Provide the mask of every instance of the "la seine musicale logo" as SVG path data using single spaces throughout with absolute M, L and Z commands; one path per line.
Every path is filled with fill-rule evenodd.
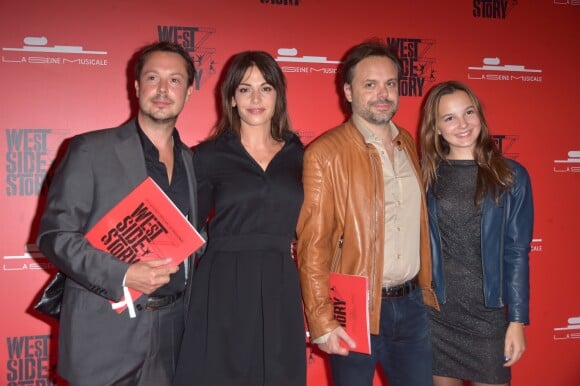
M 576 6 L 580 6 L 580 0 L 555 0 L 552 2 L 556 5 L 565 5 Z
M 562 327 L 555 327 L 553 330 L 553 339 L 556 341 L 568 340 L 573 339 L 580 339 L 580 316 L 572 316 L 567 319 L 567 325 Z
M 499 81 L 512 81 L 529 82 L 542 83 L 542 70 L 537 68 L 529 68 L 524 65 L 518 64 L 502 64 L 500 57 L 485 57 L 482 61 L 482 65 L 472 66 L 468 66 L 468 70 L 467 79 L 472 80 Z
M 567 158 L 563 159 L 554 160 L 553 173 L 580 173 L 580 150 L 569 150 L 567 153 Z
M 2 271 L 7 272 L 34 271 L 56 271 L 56 267 L 51 263 L 48 260 L 42 253 L 35 244 L 26 244 L 24 253 L 21 255 L 4 255 L 2 263 Z
M 78 65 L 103 67 L 108 65 L 107 51 L 100 50 L 86 49 L 82 46 L 78 45 L 69 45 L 61 44 L 49 45 L 47 36 L 25 36 L 22 47 L 2 47 L 2 63 L 64 65 Z
M 277 49 L 277 55 L 275 59 L 284 73 L 300 73 L 307 74 L 316 73 L 329 75 L 330 74 L 336 74 L 337 67 L 340 62 L 341 61 L 329 59 L 325 56 L 317 55 L 299 55 L 299 50 L 296 48 L 282 48 Z

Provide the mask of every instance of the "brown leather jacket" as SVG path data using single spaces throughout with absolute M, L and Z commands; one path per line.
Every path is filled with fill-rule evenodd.
M 374 146 L 366 144 L 362 135 L 352 122 L 348 121 L 324 134 L 306 148 L 303 172 L 304 200 L 297 227 L 298 242 L 297 249 L 302 292 L 311 338 L 315 339 L 335 329 L 339 324 L 333 317 L 333 309 L 329 294 L 329 272 L 368 276 L 369 280 L 370 303 L 369 308 L 371 334 L 379 334 L 384 245 L 384 188 L 380 158 Z M 431 285 L 432 278 L 428 222 L 424 189 L 422 189 L 422 200 L 420 234 L 420 251 L 421 267 L 417 278 L 426 304 L 438 309 L 437 301 Z M 399 133 L 393 142 L 405 150 L 415 169 L 419 185 L 423 187 L 414 140 L 406 130 L 399 128 Z

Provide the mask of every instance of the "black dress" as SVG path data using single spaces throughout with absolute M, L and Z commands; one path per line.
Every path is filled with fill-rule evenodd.
M 475 161 L 469 160 L 455 160 L 449 165 L 443 161 L 440 165 L 435 195 L 437 199 L 437 217 L 440 233 L 442 250 L 444 282 L 446 298 L 439 312 L 430 309 L 433 353 L 433 375 L 464 379 L 483 383 L 496 384 L 508 383 L 510 379 L 510 368 L 503 367 L 504 341 L 507 325 L 504 308 L 485 308 L 484 303 L 480 232 L 481 222 L 481 206 L 474 205 L 474 195 L 476 186 L 477 168 Z
M 196 149 L 194 162 L 198 183 L 198 198 L 201 217 L 208 214 L 206 208 L 212 208 L 215 212 L 209 224 L 208 246 L 193 278 L 193 291 L 174 385 L 213 386 L 304 386 L 306 382 L 306 362 L 305 333 L 297 268 L 291 256 L 291 243 L 303 197 L 301 180 L 303 148 L 297 136 L 290 134 L 286 136 L 284 147 L 273 157 L 265 172 L 246 151 L 237 137 L 230 132 L 216 139 L 200 144 Z

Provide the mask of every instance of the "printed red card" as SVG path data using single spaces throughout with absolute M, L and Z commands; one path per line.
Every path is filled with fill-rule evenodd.
M 205 241 L 187 219 L 157 184 L 152 179 L 148 177 L 108 212 L 85 236 L 95 248 L 101 249 L 130 264 L 139 261 L 160 258 L 172 258 L 171 265 L 178 265 L 203 245 Z M 130 288 L 131 302 L 143 294 Z M 126 300 L 123 304 L 114 309 L 120 313 L 128 306 Z

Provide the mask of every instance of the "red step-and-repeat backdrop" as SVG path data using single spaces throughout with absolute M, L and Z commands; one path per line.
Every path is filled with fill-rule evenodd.
M 580 48 L 580 0 L 450 0 L 446 1 L 416 0 L 381 1 L 375 0 L 189 0 L 139 1 L 7 0 L 0 3 L 0 306 L 0 385 L 53 385 L 56 353 L 56 326 L 30 311 L 30 306 L 54 269 L 33 244 L 45 195 L 44 183 L 66 140 L 77 133 L 122 124 L 135 112 L 131 56 L 138 47 L 159 39 L 180 42 L 190 53 L 198 69 L 193 95 L 177 123 L 184 141 L 192 146 L 205 138 L 216 120 L 216 85 L 226 60 L 237 52 L 254 48 L 272 53 L 287 76 L 291 122 L 305 144 L 343 120 L 335 84 L 336 63 L 348 48 L 370 37 L 380 37 L 395 45 L 405 67 L 400 86 L 401 106 L 394 120 L 416 135 L 419 111 L 424 94 L 437 82 L 454 79 L 468 83 L 483 100 L 493 134 L 504 155 L 524 163 L 532 177 L 536 217 L 531 257 L 531 325 L 527 328 L 528 348 L 522 360 L 515 366 L 513 386 L 580 385 L 580 261 L 579 257 L 580 139 L 578 104 Z M 307 348 L 308 386 L 330 386 L 325 357 Z M 388 384 L 377 374 L 374 385 Z

